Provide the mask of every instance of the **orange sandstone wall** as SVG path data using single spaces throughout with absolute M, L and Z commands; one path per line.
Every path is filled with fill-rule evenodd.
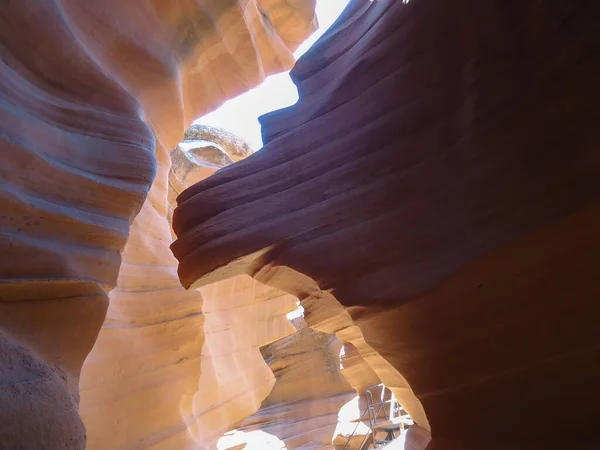
M 14 373 L 0 391 L 0 410 L 12 411 L 0 430 L 0 442 L 7 448 L 83 448 L 85 436 L 77 415 L 78 383 L 82 385 L 81 411 L 88 429 L 89 448 L 167 448 L 175 442 L 179 449 L 196 443 L 185 436 L 188 424 L 180 415 L 184 394 L 198 390 L 199 360 L 203 338 L 202 298 L 198 291 L 184 291 L 178 284 L 175 260 L 170 252 L 171 230 L 168 221 L 168 176 L 171 164 L 169 154 L 193 120 L 260 82 L 269 74 L 290 68 L 294 63 L 291 51 L 315 28 L 314 0 L 288 2 L 239 0 L 196 2 L 115 1 L 87 2 L 76 0 L 8 1 L 0 6 L 0 150 L 0 192 L 2 207 L 0 218 L 0 325 L 2 353 L 22 352 L 23 358 L 0 360 L 1 373 Z M 55 415 L 48 414 L 48 401 L 60 404 Z M 82 372 L 82 365 L 100 332 L 99 339 Z

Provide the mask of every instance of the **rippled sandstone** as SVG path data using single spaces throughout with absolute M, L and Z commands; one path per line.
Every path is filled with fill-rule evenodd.
M 301 95 L 298 104 L 262 117 L 264 149 L 180 194 L 173 227 L 179 239 L 171 246 L 180 263 L 179 274 L 185 286 L 200 286 L 245 273 L 301 299 L 309 326 L 335 333 L 342 342 L 352 342 L 366 359 L 372 348 L 385 357 L 370 364 L 382 381 L 392 387 L 423 432 L 432 427 L 432 448 L 582 448 L 598 441 L 600 357 L 599 348 L 600 244 L 600 155 L 599 148 L 600 5 L 587 1 L 460 1 L 421 0 L 353 2 L 333 28 L 298 62 L 291 73 Z M 389 380 L 395 368 L 405 377 Z
M 28 357 L 41 367 L 40 377 L 27 375 L 31 389 L 23 389 L 10 377 L 0 392 L 0 405 L 10 404 L 14 412 L 2 425 L 0 440 L 5 448 L 81 449 L 86 438 L 77 413 L 78 383 L 82 388 L 81 412 L 88 429 L 88 448 L 197 448 L 199 444 L 191 431 L 208 405 L 190 398 L 199 390 L 201 350 L 204 341 L 201 293 L 182 289 L 176 277 L 176 262 L 168 248 L 172 240 L 168 217 L 168 176 L 171 164 L 170 153 L 192 121 L 234 96 L 260 83 L 266 75 L 292 67 L 292 52 L 315 27 L 313 0 L 289 2 L 274 1 L 142 2 L 55 0 L 27 2 L 9 0 L 0 6 L 0 146 L 3 158 L 0 168 L 1 187 L 0 331 L 11 339 L 2 341 L 2 352 L 15 353 L 12 342 L 28 356 L 15 360 L 1 358 L 0 370 L 28 373 Z M 259 381 L 267 385 L 239 414 L 251 414 L 270 390 L 268 366 Z M 48 414 L 44 394 L 37 394 L 38 379 L 61 405 L 54 415 Z M 284 316 L 261 319 L 280 323 L 271 329 L 272 339 L 292 331 Z M 228 429 L 226 413 L 212 425 Z M 37 431 L 52 428 L 54 435 Z

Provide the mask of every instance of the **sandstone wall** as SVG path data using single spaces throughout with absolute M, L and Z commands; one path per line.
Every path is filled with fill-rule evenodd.
M 263 401 L 259 410 L 254 414 L 235 425 L 237 440 L 230 438 L 231 445 L 251 441 L 257 430 L 278 437 L 287 449 L 301 448 L 306 449 L 330 448 L 338 421 L 338 413 L 343 406 L 356 396 L 356 392 L 344 377 L 339 358 L 342 345 L 335 336 L 317 332 L 309 328 L 302 317 L 291 320 L 297 332 L 262 348 L 261 353 L 275 377 L 275 381 L 272 391 Z
M 599 234 L 600 162 L 599 141 L 600 4 L 583 1 L 469 1 L 412 0 L 379 2 L 353 2 L 336 25 L 297 64 L 291 73 L 301 95 L 298 104 L 262 117 L 265 147 L 259 152 L 183 192 L 173 218 L 178 240 L 172 247 L 180 262 L 179 273 L 185 286 L 201 286 L 244 272 L 302 299 L 308 325 L 336 333 L 342 342 L 353 342 L 366 359 L 373 348 L 383 357 L 370 364 L 384 383 L 391 386 L 422 429 L 431 425 L 434 448 L 577 448 L 597 439 L 600 365 L 598 315 L 600 252 Z M 389 380 L 394 368 L 405 376 Z
M 101 333 L 81 375 L 81 411 L 88 428 L 89 448 L 195 448 L 196 442 L 186 432 L 206 405 L 199 407 L 188 424 L 188 397 L 198 390 L 204 317 L 200 292 L 181 289 L 176 274 L 176 261 L 170 252 L 171 230 L 167 220 L 170 153 L 192 121 L 234 96 L 260 83 L 267 75 L 293 66 L 292 52 L 315 27 L 314 0 L 288 2 L 235 0 L 202 2 L 184 0 L 175 2 L 46 0 L 32 1 L 9 0 L 0 6 L 0 146 L 3 158 L 0 170 L 2 213 L 0 217 L 0 328 L 4 353 L 18 346 L 27 358 L 0 361 L 1 368 L 19 374 L 0 389 L 0 405 L 10 405 L 15 415 L 2 426 L 0 440 L 6 448 L 82 448 L 84 434 L 76 413 L 81 366 Z M 47 414 L 47 403 L 35 392 L 41 378 L 63 403 L 55 416 Z M 31 373 L 29 358 L 46 367 L 39 376 Z M 22 378 L 33 387 L 24 391 L 15 380 Z M 56 439 L 57 422 L 66 434 Z M 264 321 L 278 320 L 265 314 Z

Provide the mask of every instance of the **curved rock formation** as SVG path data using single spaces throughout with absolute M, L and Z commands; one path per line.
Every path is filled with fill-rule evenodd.
M 276 379 L 272 391 L 262 403 L 260 409 L 253 415 L 235 425 L 236 432 L 227 439 L 231 444 L 227 448 L 242 443 L 251 442 L 257 430 L 278 437 L 287 449 L 304 448 L 329 448 L 338 422 L 338 414 L 342 406 L 356 396 L 356 392 L 346 380 L 341 371 L 339 354 L 342 346 L 335 336 L 317 332 L 309 328 L 303 318 L 299 317 L 291 321 L 298 332 L 279 340 L 260 350 Z M 227 442 L 225 438 L 220 441 Z
M 0 166 L 1 196 L 0 330 L 46 364 L 40 379 L 52 379 L 43 389 L 56 389 L 57 400 L 67 395 L 55 384 L 62 376 L 69 395 L 76 395 L 81 368 L 104 322 L 103 331 L 81 377 L 85 392 L 81 407 L 88 428 L 89 448 L 183 448 L 190 443 L 180 411 L 183 393 L 198 391 L 200 349 L 203 341 L 200 292 L 182 290 L 176 277 L 176 262 L 169 250 L 171 231 L 167 218 L 169 153 L 194 119 L 263 80 L 267 75 L 293 66 L 292 52 L 314 28 L 314 0 L 283 2 L 277 0 L 179 1 L 175 2 L 50 0 L 30 2 L 7 0 L 0 7 L 0 146 L 4 158 Z M 57 417 L 46 414 L 47 406 L 34 389 L 1 390 L 0 404 L 28 409 L 14 415 L 20 423 L 3 423 L 0 440 L 8 448 L 19 448 L 24 431 L 56 426 Z M 34 448 L 82 448 L 81 427 L 76 414 L 64 414 L 59 427 L 77 434 L 49 440 Z M 27 359 L 0 360 L 0 370 L 28 371 Z M 2 340 L 0 353 L 15 351 L 12 345 Z M 47 370 L 56 370 L 54 379 Z
M 184 143 L 188 142 L 193 149 L 195 141 L 207 141 L 227 154 L 229 160 L 236 162 L 250 155 L 253 151 L 249 144 L 239 137 L 225 130 L 212 126 L 198 124 L 194 124 L 185 131 L 185 140 L 179 143 L 180 148 Z M 212 163 L 218 165 L 216 161 Z M 219 168 L 224 167 L 220 165 Z
M 286 314 L 296 308 L 297 298 L 260 284 L 248 276 L 235 278 L 199 290 L 185 291 L 176 279 L 176 262 L 168 250 L 169 239 L 165 238 L 160 243 L 148 238 L 149 224 L 162 225 L 162 221 L 134 221 L 130 238 L 125 248 L 117 286 L 109 295 L 110 305 L 106 319 L 97 341 L 82 370 L 80 410 L 88 431 L 88 449 L 134 448 L 173 449 L 197 448 L 214 450 L 217 439 L 236 422 L 255 412 L 274 384 L 275 378 L 259 352 L 260 347 L 296 331 L 286 318 Z M 218 149 L 230 160 L 239 160 L 249 148 L 243 141 L 220 130 L 202 126 L 192 126 L 185 135 L 188 142 L 202 132 L 203 142 L 200 148 L 189 147 L 196 157 L 190 159 L 179 144 L 171 153 L 172 167 L 169 173 L 168 199 L 173 199 L 182 189 L 214 172 L 214 149 Z
M 172 224 L 172 216 L 176 203 L 176 197 L 188 187 L 208 177 L 215 171 L 249 156 L 252 152 L 250 145 L 240 138 L 224 130 L 210 126 L 195 124 L 186 130 L 183 141 L 178 144 L 171 152 L 171 166 L 168 178 L 169 187 L 167 200 L 169 209 L 168 222 Z
M 600 272 L 600 158 L 598 133 L 600 93 L 600 4 L 588 1 L 457 1 L 424 0 L 353 2 L 333 28 L 296 64 L 291 74 L 301 95 L 298 104 L 262 118 L 265 148 L 181 193 L 173 227 L 179 239 L 171 246 L 180 263 L 179 274 L 184 286 L 199 286 L 244 273 L 299 297 L 305 309 L 308 325 L 323 326 L 368 352 L 366 341 L 406 377 L 427 413 L 426 418 L 417 401 L 405 405 L 422 428 L 430 421 L 434 448 L 573 448 L 597 438 L 600 366 L 600 333 L 597 325 Z M 412 399 L 410 388 L 385 381 L 388 371 L 371 363 L 382 380 L 405 402 Z
M 260 347 L 295 332 L 294 328 L 287 319 L 286 314 L 294 310 L 297 304 L 297 298 L 260 284 L 248 276 L 240 276 L 202 289 L 205 340 L 200 359 L 201 372 L 197 389 L 190 401 L 191 432 L 202 448 L 213 449 L 218 438 L 237 422 L 258 410 L 263 399 L 268 396 L 275 382 L 274 376 L 260 353 Z

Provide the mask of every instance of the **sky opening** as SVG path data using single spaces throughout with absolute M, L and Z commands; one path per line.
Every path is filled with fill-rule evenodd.
M 216 110 L 194 121 L 195 124 L 210 125 L 224 129 L 246 140 L 255 151 L 262 147 L 262 139 L 258 117 L 268 112 L 276 110 L 295 104 L 298 99 L 297 89 L 289 77 L 289 72 L 284 72 L 267 78 L 261 85 L 239 96 L 229 100 Z M 297 59 L 308 50 L 316 41 L 333 23 L 339 16 L 350 0 L 317 0 L 316 11 L 319 23 L 319 29 L 300 46 L 294 54 Z

